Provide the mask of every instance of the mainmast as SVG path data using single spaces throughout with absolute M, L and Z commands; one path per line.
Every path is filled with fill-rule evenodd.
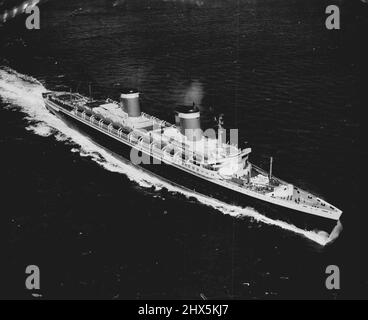
M 215 121 L 217 121 L 218 133 L 218 137 L 219 145 L 222 145 L 223 143 L 223 132 L 224 134 L 223 127 L 224 123 L 223 118 L 223 114 L 220 114 L 218 118 L 215 118 Z
M 269 180 L 271 183 L 272 175 L 272 168 L 273 162 L 273 158 L 271 155 L 270 159 L 270 163 L 269 176 Z

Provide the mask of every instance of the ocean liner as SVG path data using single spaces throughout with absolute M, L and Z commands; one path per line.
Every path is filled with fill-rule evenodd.
M 121 91 L 120 100 L 97 100 L 77 93 L 52 91 L 43 93 L 43 99 L 48 110 L 89 135 L 104 147 L 166 180 L 194 191 L 229 203 L 253 208 L 269 217 L 289 222 L 304 229 L 315 229 L 330 232 L 336 225 L 340 218 L 342 211 L 321 198 L 276 177 L 272 173 L 272 161 L 268 172 L 249 162 L 250 148 L 241 149 L 223 139 L 222 128 L 216 136 L 205 135 L 201 129 L 199 109 L 195 105 L 178 107 L 175 111 L 175 125 L 142 112 L 140 105 L 138 90 L 128 88 Z

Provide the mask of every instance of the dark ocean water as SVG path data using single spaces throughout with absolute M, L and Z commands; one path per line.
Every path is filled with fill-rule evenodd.
M 368 6 L 358 1 L 339 1 L 342 17 L 342 30 L 328 32 L 324 26 L 326 1 L 277 0 L 119 1 L 92 0 L 60 1 L 54 0 L 41 5 L 41 31 L 29 31 L 24 28 L 24 17 L 15 18 L 0 28 L 0 129 L 2 198 L 1 223 L 5 228 L 1 264 L 7 279 L 1 288 L 3 297 L 31 297 L 24 288 L 25 266 L 35 264 L 41 268 L 41 295 L 46 298 L 200 299 L 200 293 L 209 298 L 259 299 L 264 298 L 368 298 L 367 251 L 367 211 L 363 203 L 365 199 L 366 140 L 364 136 L 367 78 L 367 52 L 364 45 L 368 28 Z M 344 229 L 336 241 L 326 246 L 320 245 L 325 239 L 315 232 L 299 230 L 287 224 L 265 220 L 253 213 L 204 198 L 197 199 L 186 192 L 168 186 L 145 173 L 115 159 L 106 151 L 79 133 L 74 132 L 45 111 L 39 94 L 46 90 L 77 90 L 88 95 L 88 83 L 92 84 L 94 97 L 116 97 L 115 85 L 136 86 L 142 91 L 143 110 L 173 123 L 173 110 L 177 104 L 195 101 L 201 107 L 203 128 L 214 127 L 214 117 L 223 112 L 226 128 L 239 128 L 239 141 L 253 147 L 252 162 L 266 168 L 271 154 L 275 160 L 274 171 L 276 175 L 323 197 L 344 211 L 342 222 Z M 341 290 L 332 292 L 325 288 L 325 270 L 328 265 L 339 265 L 341 272 Z

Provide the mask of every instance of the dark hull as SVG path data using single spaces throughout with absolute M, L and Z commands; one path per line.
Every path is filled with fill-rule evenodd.
M 213 183 L 172 166 L 164 163 L 154 164 L 152 158 L 149 164 L 140 164 L 139 166 L 146 170 L 155 174 L 173 183 L 207 196 L 220 200 L 226 203 L 240 206 L 253 208 L 258 212 L 272 219 L 285 221 L 302 229 L 311 230 L 322 230 L 330 233 L 336 225 L 336 221 L 329 219 L 308 214 L 262 201 L 221 186 Z M 85 124 L 62 112 L 56 112 L 52 109 L 48 107 L 50 111 L 60 117 L 69 124 L 91 137 L 94 141 L 121 157 L 130 160 L 131 147 Z

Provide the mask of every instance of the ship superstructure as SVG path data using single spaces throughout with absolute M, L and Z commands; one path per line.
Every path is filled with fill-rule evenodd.
M 339 220 L 342 211 L 324 200 L 287 182 L 273 176 L 271 171 L 267 172 L 249 162 L 250 148 L 240 149 L 236 145 L 228 143 L 222 134 L 222 128 L 219 134 L 205 135 L 201 129 L 200 120 L 200 112 L 196 106 L 180 106 L 175 111 L 175 125 L 157 118 L 141 111 L 139 100 L 139 92 L 133 89 L 126 89 L 122 93 L 118 102 L 110 99 L 99 101 L 81 95 L 77 93 L 59 92 L 47 92 L 43 94 L 47 108 L 55 114 L 62 114 L 98 131 L 111 138 L 128 146 L 135 152 L 130 152 L 130 160 L 135 164 L 150 162 L 152 166 L 164 164 L 177 169 L 182 173 L 189 174 L 206 182 L 232 191 L 240 197 L 245 196 L 292 210 L 297 215 L 297 211 L 335 221 Z

